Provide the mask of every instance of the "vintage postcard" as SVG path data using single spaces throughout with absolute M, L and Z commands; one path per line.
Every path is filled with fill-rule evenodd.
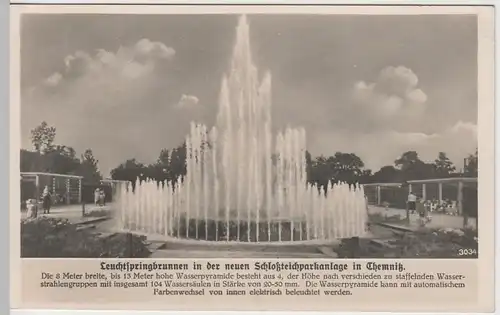
M 83 5 L 15 5 L 11 6 L 11 203 L 11 297 L 15 308 L 187 310 L 276 310 L 477 312 L 494 310 L 494 56 L 494 8 L 483 6 L 365 6 Z

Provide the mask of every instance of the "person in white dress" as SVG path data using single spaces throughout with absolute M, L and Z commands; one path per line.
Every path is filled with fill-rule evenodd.
M 410 213 L 414 213 L 416 212 L 416 208 L 417 196 L 412 192 L 410 192 L 408 196 L 407 203 L 408 211 L 409 209 Z
M 28 199 L 26 202 L 27 213 L 27 217 L 32 219 L 37 218 L 38 212 L 38 205 L 35 199 Z

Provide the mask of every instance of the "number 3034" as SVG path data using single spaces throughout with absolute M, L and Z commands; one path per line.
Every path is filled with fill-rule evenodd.
M 468 249 L 459 249 L 458 251 L 458 255 L 461 256 L 466 256 L 475 255 L 477 254 L 477 250 L 476 249 L 472 249 L 466 248 Z

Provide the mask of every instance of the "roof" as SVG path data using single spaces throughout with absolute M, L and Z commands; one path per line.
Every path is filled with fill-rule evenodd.
M 439 178 L 435 179 L 415 180 L 411 180 L 406 182 L 409 184 L 415 184 L 434 183 L 456 183 L 461 182 L 472 183 L 476 183 L 478 182 L 478 178 L 468 177 L 456 177 L 452 178 Z
M 21 177 L 26 176 L 50 176 L 61 177 L 70 178 L 81 179 L 84 177 L 82 176 L 73 175 L 61 174 L 52 173 L 38 172 L 21 172 Z
M 407 184 L 422 184 L 441 183 L 456 184 L 460 182 L 464 183 L 477 184 L 478 182 L 478 178 L 472 177 L 455 177 L 453 178 L 439 178 L 419 180 L 411 180 L 407 181 Z M 400 187 L 405 183 L 369 183 L 362 186 L 369 187 L 377 186 L 384 187 Z
M 102 179 L 101 182 L 116 183 L 125 183 L 130 181 L 125 180 L 121 180 L 107 179 Z
M 369 183 L 367 184 L 363 184 L 362 186 L 368 187 L 372 186 L 389 187 L 399 187 L 403 184 L 401 183 Z

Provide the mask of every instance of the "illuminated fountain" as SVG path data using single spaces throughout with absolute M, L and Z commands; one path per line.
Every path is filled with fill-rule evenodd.
M 366 202 L 362 186 L 355 188 L 346 184 L 330 185 L 326 190 L 307 183 L 306 164 L 306 134 L 303 128 L 294 129 L 289 128 L 273 137 L 271 130 L 271 75 L 267 72 L 259 83 L 258 71 L 252 62 L 249 37 L 249 26 L 244 15 L 239 21 L 234 49 L 229 73 L 222 80 L 217 121 L 215 126 L 209 130 L 205 125 L 191 123 L 190 132 L 186 138 L 186 176 L 176 183 L 158 184 L 154 181 L 136 182 L 135 191 L 130 187 L 122 186 L 118 195 L 120 213 L 119 218 L 120 228 L 127 231 L 164 236 L 170 238 L 219 241 L 259 242 L 321 241 L 360 236 L 364 233 L 367 219 Z

